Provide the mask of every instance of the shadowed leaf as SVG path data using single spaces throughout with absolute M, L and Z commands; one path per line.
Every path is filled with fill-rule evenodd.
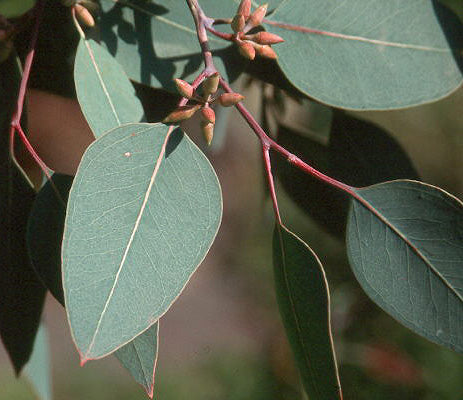
M 9 122 L 14 109 L 19 87 L 19 82 L 21 77 L 16 57 L 12 56 L 2 64 L 0 70 L 0 233 L 1 237 L 0 244 L 0 335 L 17 374 L 30 358 L 39 323 L 46 291 L 38 279 L 30 263 L 26 245 L 26 230 L 27 218 L 34 200 L 35 193 L 14 164 L 9 154 Z
M 287 334 L 289 342 L 292 348 L 305 390 L 312 400 L 341 400 L 342 396 L 332 339 L 330 323 L 330 310 L 328 286 L 323 268 L 315 253 L 299 238 L 285 228 L 277 225 L 274 230 L 273 245 L 273 258 L 276 289 L 280 312 Z
M 335 111 L 331 127 L 328 145 L 324 145 L 308 137 L 305 137 L 282 126 L 279 128 L 278 139 L 279 143 L 319 170 L 341 181 L 353 186 L 362 187 L 394 179 L 420 179 L 407 155 L 397 142 L 381 128 L 369 122 Z M 349 204 L 349 199 L 346 194 L 335 189 L 296 169 L 280 158 L 276 158 L 276 169 L 279 180 L 292 199 L 309 215 L 331 233 L 339 237 L 344 237 Z

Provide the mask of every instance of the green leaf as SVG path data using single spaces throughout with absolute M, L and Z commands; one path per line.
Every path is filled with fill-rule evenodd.
M 168 136 L 172 128 L 159 124 L 128 124 L 107 133 L 88 148 L 79 167 L 70 195 L 66 221 L 62 255 L 63 259 L 64 289 L 68 316 L 74 340 L 81 353 L 82 361 L 104 357 L 139 335 L 161 317 L 180 294 L 190 277 L 205 256 L 215 237 L 221 220 L 222 204 L 220 187 L 214 171 L 206 158 L 192 142 L 178 129 Z
M 24 374 L 33 386 L 37 395 L 40 400 L 52 400 L 51 375 L 51 368 L 50 366 L 48 336 L 46 326 L 42 323 L 41 323 L 37 332 L 32 353 L 29 361 L 24 368 Z
M 428 0 L 390 1 L 353 0 L 341 2 L 320 0 L 288 0 L 282 2 L 270 16 L 266 28 L 284 38 L 286 42 L 275 46 L 279 64 L 286 76 L 299 90 L 324 103 L 343 108 L 354 109 L 393 109 L 421 104 L 437 100 L 456 90 L 462 84 L 461 62 L 461 52 L 462 43 L 458 40 L 461 24 L 457 17 L 435 2 Z
M 24 14 L 32 8 L 35 4 L 35 0 L 0 0 L 0 15 L 1 15 L 7 18 L 15 18 L 20 16 Z
M 53 188 L 51 182 L 47 182 L 38 194 L 29 218 L 27 235 L 29 251 L 34 268 L 45 285 L 60 304 L 64 306 L 64 297 L 62 285 L 61 264 L 61 244 L 64 230 L 65 212 L 65 205 L 68 199 L 70 189 L 73 181 L 73 177 L 54 173 L 52 177 Z M 154 375 L 157 357 L 158 322 L 150 328 L 114 353 L 117 358 L 132 375 L 138 383 L 140 383 L 152 398 L 154 383 Z M 55 189 L 60 193 L 60 199 L 57 195 Z
M 35 193 L 14 164 L 9 153 L 9 124 L 15 105 L 21 76 L 17 58 L 12 55 L 1 65 L 0 72 L 0 237 L 0 312 L 0 336 L 9 355 L 15 369 L 18 374 L 29 359 L 40 320 L 46 290 L 38 279 L 31 265 L 27 251 L 26 242 L 26 230 L 27 218 L 33 203 Z
M 354 193 L 357 198 L 353 203 L 350 213 L 347 231 L 347 249 L 350 262 L 356 277 L 366 292 L 378 305 L 404 325 L 433 342 L 443 345 L 459 352 L 463 352 L 463 242 L 463 206 L 462 202 L 440 189 L 426 184 L 413 181 L 393 181 L 360 189 L 355 189 Z
M 113 0 L 101 0 L 102 11 L 99 25 L 101 29 L 101 39 L 109 51 L 120 63 L 124 68 L 130 79 L 152 86 L 159 86 L 174 91 L 175 87 L 172 80 L 177 77 L 191 82 L 204 67 L 193 19 L 186 3 L 175 0 L 166 0 L 159 4 L 130 0 L 118 1 L 116 5 Z M 229 42 L 210 35 L 210 46 L 213 51 L 215 65 L 223 77 L 230 81 L 234 81 L 247 65 L 237 51 L 236 46 L 230 46 Z M 200 3 L 210 16 L 233 16 L 236 11 L 237 3 L 232 1 L 225 1 L 207 0 Z
M 130 371 L 135 380 L 144 388 L 150 398 L 153 398 L 155 374 L 158 352 L 158 345 L 159 321 L 152 326 L 129 343 L 122 347 L 114 353 L 123 366 Z
M 330 305 L 328 285 L 321 262 L 311 248 L 295 235 L 284 227 L 277 225 L 274 230 L 273 243 L 273 261 L 277 298 L 283 323 L 299 369 L 304 387 L 310 399 L 317 400 L 329 400 L 342 399 L 341 388 L 337 368 L 333 345 L 330 322 Z
M 97 138 L 107 131 L 125 123 L 140 122 L 144 119 L 144 113 L 142 105 L 136 96 L 134 88 L 119 63 L 102 47 L 92 40 L 81 39 L 77 50 L 74 73 L 77 96 L 82 110 L 94 134 Z

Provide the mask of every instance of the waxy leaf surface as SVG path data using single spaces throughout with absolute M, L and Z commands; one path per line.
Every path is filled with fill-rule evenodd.
M 102 47 L 92 40 L 85 40 L 81 39 L 77 50 L 74 73 L 76 91 L 80 106 L 90 127 L 97 138 L 105 132 L 122 124 L 133 122 L 142 122 L 144 115 L 144 109 L 135 94 L 135 90 L 120 64 Z
M 32 353 L 30 358 L 24 369 L 24 374 L 30 382 L 39 400 L 52 400 L 52 393 L 51 372 L 49 342 L 47 329 L 43 322 L 39 326 L 35 340 Z
M 316 400 L 341 400 L 342 396 L 331 334 L 328 285 L 323 268 L 317 256 L 306 244 L 295 235 L 284 227 L 276 226 L 274 231 L 273 244 L 273 260 L 277 299 L 279 304 L 280 312 L 295 359 L 306 391 L 310 398 Z
M 74 177 L 57 174 L 53 174 L 52 179 L 53 184 L 60 194 L 60 200 L 50 182 L 46 183 L 37 196 L 29 218 L 27 236 L 28 246 L 34 269 L 55 298 L 64 306 L 64 297 L 62 285 L 61 264 L 61 245 L 64 228 L 65 214 L 65 206 Z M 114 353 L 123 366 L 127 368 L 136 381 L 141 384 L 151 397 L 154 383 L 154 372 L 157 358 L 158 324 L 156 322 L 153 326 Z
M 107 133 L 88 148 L 78 170 L 69 199 L 62 254 L 65 300 L 73 337 L 84 361 L 105 356 L 127 343 L 153 325 L 167 310 L 180 293 L 206 254 L 214 239 L 221 220 L 222 204 L 220 187 L 214 171 L 206 158 L 192 142 L 178 128 L 168 137 L 168 127 L 160 124 L 128 124 Z
M 413 181 L 393 181 L 369 187 L 355 190 L 358 200 L 353 200 L 347 228 L 347 246 L 350 263 L 358 281 L 366 292 L 377 304 L 400 322 L 425 338 L 459 352 L 463 352 L 463 205 L 459 200 L 440 189 L 429 185 Z
M 17 97 L 21 75 L 17 58 L 12 55 L 2 63 L 0 70 L 0 238 L 0 336 L 17 374 L 28 361 L 31 354 L 35 337 L 39 324 L 46 290 L 38 279 L 32 267 L 28 254 L 26 244 L 26 231 L 27 219 L 34 200 L 35 192 L 15 165 L 9 153 L 9 125 Z
M 454 91 L 462 82 L 462 45 L 461 23 L 455 15 L 437 2 L 429 0 L 388 1 L 378 0 L 351 0 L 337 1 L 315 0 L 287 0 L 280 3 L 265 25 L 266 29 L 283 37 L 285 42 L 276 46 L 279 64 L 286 76 L 299 90 L 320 101 L 338 107 L 352 109 L 392 109 L 421 104 L 439 99 Z

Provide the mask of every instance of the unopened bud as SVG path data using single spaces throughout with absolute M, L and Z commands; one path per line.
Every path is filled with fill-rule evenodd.
M 238 48 L 241 55 L 248 59 L 252 60 L 255 58 L 255 54 L 256 52 L 253 45 L 248 42 L 242 41 L 238 43 L 239 48 Z
M 80 22 L 86 26 L 91 28 L 95 26 L 95 22 L 93 17 L 89 11 L 83 6 L 80 4 L 76 4 L 73 6 L 77 17 Z
M 214 124 L 209 122 L 202 121 L 201 124 L 201 130 L 205 139 L 207 144 L 210 145 L 211 145 L 213 137 L 214 131 L 213 133 L 214 128 Z
M 259 26 L 262 22 L 266 14 L 268 6 L 268 4 L 264 4 L 256 9 L 251 15 L 247 21 L 246 25 L 242 31 L 247 32 L 253 28 Z
M 239 15 L 243 15 L 243 16 L 246 20 L 250 15 L 251 9 L 251 5 L 252 1 L 250 0 L 242 0 L 238 8 L 237 13 Z
M 231 27 L 234 32 L 237 33 L 242 32 L 246 23 L 245 21 L 245 17 L 243 15 L 239 14 L 236 14 L 231 23 Z
M 235 105 L 242 101 L 244 98 L 244 96 L 238 93 L 223 93 L 219 98 L 219 102 L 222 106 L 226 107 L 230 107 Z
M 263 46 L 258 45 L 254 47 L 256 51 L 260 56 L 271 59 L 276 59 L 278 58 L 277 55 L 274 50 L 270 46 L 266 45 L 261 45 Z
M 177 90 L 183 98 L 184 97 L 190 99 L 193 97 L 194 92 L 194 88 L 187 82 L 183 80 L 179 79 L 174 79 L 175 82 Z
M 203 107 L 201 110 L 201 116 L 203 120 L 203 121 L 215 124 L 215 113 L 213 109 L 209 107 Z
M 188 106 L 183 106 L 179 107 L 167 116 L 163 121 L 165 123 L 173 123 L 178 122 L 191 118 L 198 109 L 201 108 L 201 105 L 186 105 Z
M 202 85 L 204 98 L 206 98 L 210 95 L 215 93 L 217 91 L 219 83 L 220 77 L 218 73 L 218 71 L 210 76 L 204 81 Z
M 284 39 L 277 35 L 269 32 L 263 31 L 262 31 L 255 34 L 251 35 L 244 36 L 244 39 L 250 40 L 262 45 L 270 45 L 279 43 L 284 42 Z

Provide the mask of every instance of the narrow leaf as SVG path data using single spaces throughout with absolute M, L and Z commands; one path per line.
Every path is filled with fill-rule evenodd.
M 286 41 L 275 46 L 280 67 L 288 78 L 299 90 L 324 103 L 343 108 L 354 109 L 396 109 L 437 100 L 451 93 L 462 84 L 461 23 L 456 16 L 435 1 L 427 0 L 390 1 L 352 0 L 343 2 L 319 0 L 289 0 L 281 2 L 267 22 L 266 28 L 282 37 Z
M 50 355 L 48 340 L 48 336 L 46 326 L 42 323 L 41 323 L 37 332 L 32 353 L 30 358 L 24 369 L 24 374 L 32 385 L 37 395 L 39 400 L 52 400 L 51 374 L 50 360 L 49 353 Z
M 330 323 L 330 306 L 328 286 L 322 265 L 315 253 L 300 239 L 284 227 L 277 225 L 274 230 L 273 243 L 273 258 L 276 289 L 280 312 L 301 376 L 304 387 L 311 400 L 341 400 L 342 397 L 333 344 Z
M 459 352 L 463 352 L 463 208 L 462 202 L 440 189 L 426 184 L 413 181 L 393 181 L 369 187 L 355 190 L 354 194 L 357 198 L 353 202 L 349 217 L 347 232 L 347 246 L 349 259 L 356 277 L 366 292 L 378 305 L 404 325 L 428 339 Z
M 156 322 L 177 298 L 191 276 L 205 256 L 216 234 L 221 220 L 222 206 L 220 187 L 214 171 L 206 158 L 178 128 L 169 136 L 170 128 L 160 124 L 128 124 L 107 133 L 88 148 L 79 167 L 70 195 L 62 250 L 65 300 L 73 337 L 81 355 L 82 362 L 107 355 L 130 341 Z
M 97 138 L 105 132 L 122 124 L 142 121 L 144 117 L 143 107 L 135 94 L 135 90 L 121 66 L 106 50 L 94 41 L 81 39 L 76 56 L 74 74 L 77 96 L 83 112 L 94 134 Z
M 73 177 L 64 175 L 54 174 L 51 181 L 60 194 L 59 198 L 50 182 L 47 182 L 38 194 L 31 212 L 28 223 L 27 238 L 29 250 L 34 268 L 46 286 L 57 300 L 64 306 L 64 295 L 62 285 L 61 262 L 61 244 L 64 230 L 65 212 L 65 205 L 68 199 L 70 189 L 73 181 Z M 154 375 L 157 357 L 158 337 L 158 322 L 153 326 L 114 353 L 123 366 L 128 370 L 138 383 L 142 385 L 148 394 L 152 398 L 154 385 Z
M 20 73 L 16 57 L 11 56 L 8 60 L 2 63 L 0 70 L 0 234 L 1 238 L 0 243 L 0 336 L 9 355 L 15 369 L 18 374 L 29 359 L 40 320 L 46 290 L 38 279 L 31 265 L 26 246 L 26 230 L 27 218 L 33 203 L 35 193 L 15 166 L 9 154 L 9 124 L 17 96 L 19 85 Z

